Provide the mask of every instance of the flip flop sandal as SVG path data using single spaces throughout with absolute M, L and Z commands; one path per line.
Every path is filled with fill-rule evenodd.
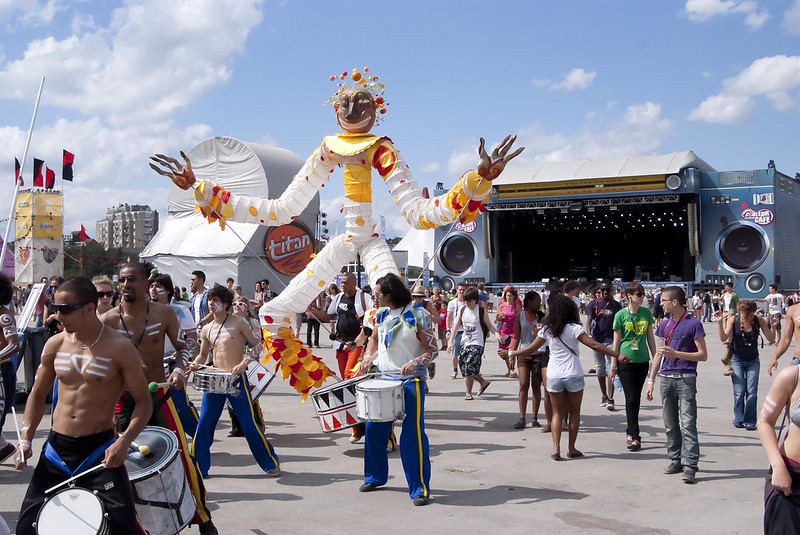
M 482 396 L 486 389 L 490 386 L 492 382 L 491 381 L 487 381 L 487 383 L 482 387 L 480 389 L 478 393 L 479 398 L 481 396 Z
M 566 454 L 567 458 L 571 459 L 584 457 L 584 454 L 581 452 L 576 450 L 575 452 L 569 453 L 569 452 Z
M 468 400 L 472 400 L 474 399 L 473 396 L 469 395 L 470 396 L 465 396 L 465 398 L 463 399 L 470 401 Z
M 514 429 L 523 429 L 525 428 L 527 424 L 525 419 L 519 419 L 513 426 Z

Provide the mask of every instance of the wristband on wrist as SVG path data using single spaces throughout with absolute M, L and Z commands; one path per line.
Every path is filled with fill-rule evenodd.
M 650 378 L 647 379 L 647 384 L 649 385 L 653 385 L 655 384 L 655 380 Z
M 31 447 L 31 442 L 28 440 L 23 439 L 19 440 L 19 445 L 20 447 L 25 446 Z
M 180 373 L 182 377 L 185 377 L 185 371 L 181 368 L 177 368 L 177 367 L 173 370 Z

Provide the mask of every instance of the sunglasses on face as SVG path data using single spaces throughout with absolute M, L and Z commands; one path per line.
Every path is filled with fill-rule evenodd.
M 63 315 L 68 315 L 82 308 L 86 304 L 52 304 L 54 312 Z
M 632 295 L 640 298 L 644 296 L 644 293 L 640 291 L 636 291 L 638 292 L 634 292 Z
M 114 292 L 112 291 L 97 291 L 97 294 L 99 298 L 110 297 L 112 297 Z
M 138 276 L 120 276 L 119 279 L 120 284 L 131 283 L 135 283 L 139 278 Z
M 239 308 L 243 308 L 248 306 L 247 303 L 239 302 L 235 302 L 237 303 L 233 303 L 233 306 Z

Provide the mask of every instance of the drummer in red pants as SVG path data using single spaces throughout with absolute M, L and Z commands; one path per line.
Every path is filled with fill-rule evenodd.
M 26 405 L 21 431 L 21 440 L 15 456 L 16 469 L 22 469 L 33 453 L 31 443 L 43 415 L 45 400 L 55 380 L 59 381 L 59 402 L 55 408 L 52 427 L 22 504 L 16 533 L 23 535 L 42 533 L 34 525 L 41 510 L 47 508 L 46 499 L 67 486 L 56 489 L 46 496 L 44 492 L 52 487 L 101 464 L 105 467 L 91 471 L 74 480 L 77 487 L 96 492 L 108 517 L 110 533 L 126 535 L 142 535 L 144 531 L 136 518 L 132 490 L 124 462 L 132 442 L 146 424 L 151 411 L 151 402 L 138 353 L 128 340 L 102 324 L 96 316 L 97 292 L 90 280 L 76 277 L 63 283 L 55 293 L 54 302 L 55 313 L 65 330 L 50 338 L 46 343 L 33 387 Z M 118 437 L 112 427 L 113 409 L 125 387 L 136 402 L 127 431 Z M 68 520 L 76 513 L 64 509 L 64 523 L 60 532 L 68 533 Z M 86 522 L 103 520 L 101 515 L 96 518 L 81 518 Z M 54 515 L 60 514 L 56 504 Z
M 378 280 L 375 289 L 375 295 L 381 307 L 376 314 L 376 326 L 369 341 L 366 354 L 361 364 L 361 370 L 366 373 L 374 364 L 386 379 L 403 379 L 403 394 L 406 415 L 403 421 L 399 445 L 402 463 L 408 484 L 410 497 L 416 506 L 428 505 L 430 497 L 430 463 L 429 446 L 424 424 L 424 403 L 425 397 L 424 380 L 428 366 L 438 355 L 438 345 L 430 314 L 423 309 L 411 306 L 411 293 L 399 277 L 390 273 Z M 364 484 L 358 489 L 362 492 L 373 491 L 386 484 L 388 477 L 388 458 L 386 445 L 392 431 L 393 421 L 367 421 L 365 425 Z

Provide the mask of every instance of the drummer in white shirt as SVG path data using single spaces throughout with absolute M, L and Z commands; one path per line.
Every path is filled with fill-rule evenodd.
M 227 399 L 230 403 L 244 433 L 251 451 L 257 462 L 269 478 L 280 475 L 279 459 L 255 419 L 253 405 L 245 372 L 251 356 L 245 353 L 245 342 L 249 341 L 253 347 L 252 354 L 259 355 L 263 342 L 256 337 L 250 325 L 242 318 L 230 312 L 234 293 L 221 285 L 209 290 L 208 301 L 213 321 L 202 328 L 200 354 L 190 365 L 190 369 L 196 372 L 206 370 L 200 363 L 206 362 L 210 351 L 215 372 L 222 370 L 240 378 L 237 382 L 235 394 L 204 392 L 197 432 L 192 443 L 192 452 L 204 478 L 208 477 L 210 466 L 210 448 L 213 441 L 213 434 Z
M 402 384 L 406 415 L 403 420 L 400 441 L 401 458 L 409 489 L 409 495 L 415 506 L 428 505 L 430 497 L 430 464 L 429 445 L 424 424 L 424 405 L 425 395 L 423 382 L 428 364 L 438 356 L 437 339 L 430 314 L 423 309 L 412 307 L 410 291 L 396 275 L 390 273 L 379 279 L 374 289 L 375 296 L 380 306 L 376 314 L 376 326 L 368 343 L 366 354 L 361 364 L 362 374 L 370 371 L 374 364 L 379 372 L 384 372 L 388 379 L 413 376 Z M 367 421 L 365 431 L 364 482 L 358 490 L 369 493 L 386 484 L 388 477 L 388 458 L 386 446 L 390 438 L 393 422 Z

